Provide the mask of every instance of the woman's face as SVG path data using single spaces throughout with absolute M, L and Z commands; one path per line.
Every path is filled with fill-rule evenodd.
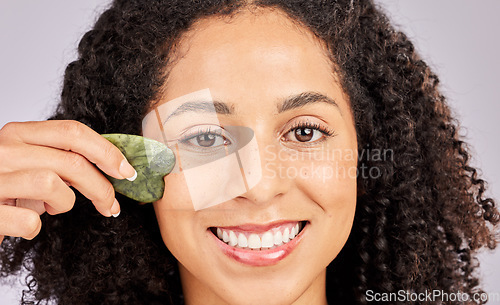
M 181 171 L 165 177 L 166 188 L 163 198 L 154 205 L 163 240 L 168 248 L 178 260 L 184 292 L 188 303 L 223 304 L 309 304 L 324 302 L 326 267 L 337 255 L 347 240 L 353 221 L 356 199 L 356 182 L 357 146 L 355 129 L 348 100 L 332 71 L 332 66 L 320 42 L 304 28 L 300 28 L 278 12 L 263 11 L 258 13 L 242 13 L 229 21 L 212 18 L 198 22 L 181 40 L 178 50 L 179 59 L 174 64 L 166 82 L 162 103 L 208 87 L 214 100 L 226 105 L 232 114 L 220 110 L 217 116 L 220 126 L 209 127 L 215 129 L 230 126 L 243 126 L 252 130 L 259 149 L 253 152 L 258 155 L 261 177 L 253 187 L 219 204 L 203 209 L 194 210 L 186 178 Z M 191 138 L 190 145 L 203 147 L 213 145 L 209 140 L 221 136 Z M 222 170 L 209 172 L 201 179 L 212 180 L 211 174 L 224 175 Z M 294 239 L 288 240 L 297 227 L 301 229 Z

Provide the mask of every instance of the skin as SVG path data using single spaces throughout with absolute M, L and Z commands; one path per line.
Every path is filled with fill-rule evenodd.
M 120 207 L 111 184 L 95 166 L 99 167 L 104 172 L 118 179 L 133 176 L 135 172 L 118 149 L 90 128 L 76 121 L 46 121 L 42 122 L 18 122 L 6 124 L 0 131 L 0 159 L 10 161 L 0 163 L 0 243 L 5 235 L 32 239 L 39 233 L 42 225 L 39 215 L 47 212 L 53 215 L 69 211 L 74 205 L 75 195 L 69 186 L 73 186 L 93 202 L 97 210 L 106 217 L 119 213 Z
M 259 144 L 264 178 L 255 187 L 233 199 L 207 209 L 193 211 L 182 173 L 166 176 L 165 198 L 155 204 L 159 224 L 166 245 L 178 259 L 187 304 L 325 304 L 325 268 L 342 248 L 348 236 L 353 220 L 356 197 L 356 177 L 321 177 L 305 170 L 303 176 L 295 177 L 276 175 L 280 168 L 303 168 L 312 164 L 310 160 L 292 160 L 292 155 L 310 156 L 333 149 L 356 150 L 356 135 L 347 97 L 339 86 L 322 46 L 307 30 L 295 27 L 286 17 L 276 13 L 263 12 L 257 15 L 241 14 L 230 23 L 210 19 L 199 22 L 181 41 L 179 54 L 184 55 L 175 65 L 166 84 L 163 102 L 208 87 L 216 99 L 233 105 L 236 114 L 218 117 L 222 125 L 241 125 L 252 128 Z M 68 186 L 73 186 L 92 201 L 101 214 L 108 217 L 120 211 L 111 185 L 95 167 L 116 178 L 132 177 L 134 173 L 118 149 L 83 124 L 72 121 L 9 123 L 0 130 L 0 160 L 11 160 L 0 164 L 0 242 L 4 235 L 19 236 L 30 239 L 37 235 L 41 227 L 39 215 L 45 212 L 56 214 L 70 210 L 74 203 L 74 194 Z M 253 224 L 265 224 L 280 220 L 305 220 L 309 223 L 297 248 L 283 260 L 270 266 L 258 267 L 244 265 L 225 256 L 215 245 L 206 228 Z M 319 144 L 305 148 L 287 131 L 301 121 L 311 121 L 335 130 L 335 136 Z M 338 107 L 323 103 L 312 104 L 278 114 L 276 109 L 282 98 L 304 92 L 319 92 L 335 100 Z M 354 168 L 356 160 L 337 160 L 336 168 Z M 313 161 L 316 168 L 332 167 L 330 161 Z M 269 157 L 284 152 L 278 160 Z
M 279 169 L 312 167 L 337 170 L 356 167 L 357 159 L 341 158 L 333 160 L 290 160 L 290 156 L 314 156 L 337 149 L 356 152 L 356 133 L 348 99 L 339 84 L 322 44 L 305 29 L 293 24 L 285 15 L 278 12 L 261 11 L 257 13 L 241 13 L 229 21 L 212 18 L 200 21 L 181 39 L 178 51 L 179 59 L 172 67 L 165 85 L 165 93 L 160 103 L 209 87 L 213 99 L 229 104 L 235 110 L 233 115 L 217 115 L 221 125 L 240 125 L 252 128 L 258 143 L 263 175 L 258 184 L 247 192 L 213 207 L 194 211 L 182 172 L 165 176 L 166 187 L 164 197 L 154 204 L 164 243 L 178 260 L 186 304 L 327 304 L 325 293 L 325 269 L 344 246 L 352 226 L 356 201 L 356 180 L 354 175 L 316 175 L 305 169 L 302 175 L 279 175 Z M 220 251 L 207 228 L 212 227 L 237 226 L 243 224 L 266 224 L 278 220 L 307 220 L 308 224 L 298 245 L 287 257 L 273 265 L 256 267 L 243 264 L 230 258 Z M 306 146 L 289 132 L 297 122 L 311 121 L 334 130 L 336 135 L 320 143 Z M 315 103 L 280 113 L 276 112 L 278 105 L 284 98 L 303 92 L 317 92 L 335 100 L 338 106 L 325 103 Z

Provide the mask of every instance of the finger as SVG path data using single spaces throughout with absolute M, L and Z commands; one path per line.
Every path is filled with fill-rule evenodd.
M 45 202 L 50 207 L 46 210 L 50 214 L 56 214 L 69 211 L 73 207 L 75 200 L 75 194 L 55 172 L 44 169 L 39 170 L 33 169 L 30 169 L 0 174 L 0 201 L 6 201 L 12 198 L 20 198 L 28 200 L 35 200 Z M 22 203 L 26 207 L 31 207 L 26 204 L 33 203 L 33 201 L 28 201 L 18 200 L 16 204 Z M 39 215 L 42 207 L 38 206 L 34 211 Z
M 118 179 L 130 178 L 135 176 L 136 172 L 128 162 L 118 148 L 87 126 L 77 121 L 55 121 L 29 122 L 24 122 L 20 123 L 16 122 L 6 124 L 1 130 L 15 135 L 19 141 L 29 144 L 44 146 L 75 152 L 83 156 L 90 161 L 95 164 L 103 171 L 109 175 Z
M 40 215 L 49 210 L 47 208 L 53 209 L 53 208 L 42 200 L 27 199 L 21 198 L 16 200 L 16 204 L 15 206 L 30 209 L 36 212 Z M 55 214 L 50 212 L 49 212 L 49 214 Z
M 5 205 L 0 205 L 0 234 L 5 236 L 22 237 L 29 240 L 34 238 L 40 232 L 41 226 L 41 221 L 39 215 L 33 210 Z
M 17 155 L 16 168 L 21 170 L 40 169 L 48 169 L 54 172 L 64 180 L 77 189 L 83 195 L 92 201 L 98 211 L 103 215 L 108 217 L 114 214 L 119 213 L 120 209 L 119 205 L 115 199 L 115 193 L 112 185 L 96 167 L 85 158 L 77 153 L 54 149 L 41 146 L 25 145 L 16 145 L 9 150 L 9 155 L 5 158 L 12 158 Z M 41 200 L 44 198 L 28 198 Z

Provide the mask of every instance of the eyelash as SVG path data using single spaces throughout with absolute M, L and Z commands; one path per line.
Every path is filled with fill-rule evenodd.
M 321 142 L 336 135 L 333 129 L 330 129 L 317 123 L 309 122 L 301 122 L 294 125 L 284 134 L 287 135 L 294 132 L 298 129 L 310 129 L 315 130 L 321 132 L 323 136 L 321 139 L 311 142 L 307 142 L 293 141 L 298 142 L 303 145 L 307 145 L 316 144 Z M 232 144 L 228 137 L 224 137 L 224 128 L 219 128 L 213 131 L 211 130 L 211 126 L 207 128 L 200 128 L 196 131 L 183 136 L 180 140 L 181 143 L 188 144 L 189 141 L 199 136 L 206 135 L 214 135 L 217 137 L 222 137 L 224 141 L 229 141 L 228 145 Z
M 336 135 L 334 130 L 321 125 L 317 123 L 309 122 L 300 122 L 296 124 L 285 133 L 285 135 L 292 133 L 290 132 L 294 132 L 298 129 L 309 129 L 316 130 L 322 133 L 324 136 L 322 139 L 311 142 L 299 142 L 306 145 L 308 145 L 308 143 L 318 143 L 323 141 Z
M 227 137 L 223 136 L 224 132 L 222 128 L 219 128 L 214 131 L 211 130 L 211 127 L 206 128 L 200 128 L 196 131 L 188 134 L 180 138 L 180 142 L 182 143 L 186 143 L 190 140 L 202 135 L 214 135 L 220 137 L 221 137 L 225 140 L 223 141 L 227 141 L 231 142 Z

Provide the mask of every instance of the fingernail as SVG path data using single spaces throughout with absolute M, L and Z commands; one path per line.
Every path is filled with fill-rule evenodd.
M 112 216 L 116 218 L 117 217 L 118 217 L 121 211 L 120 206 L 117 200 L 115 199 L 110 211 L 111 211 Z
M 134 181 L 136 179 L 137 175 L 137 173 L 134 168 L 130 165 L 126 159 L 125 159 L 121 162 L 119 170 L 121 175 L 126 178 L 130 181 Z
M 137 177 L 137 173 L 134 169 L 134 175 L 131 177 L 129 178 L 125 178 L 130 181 L 134 181 Z

